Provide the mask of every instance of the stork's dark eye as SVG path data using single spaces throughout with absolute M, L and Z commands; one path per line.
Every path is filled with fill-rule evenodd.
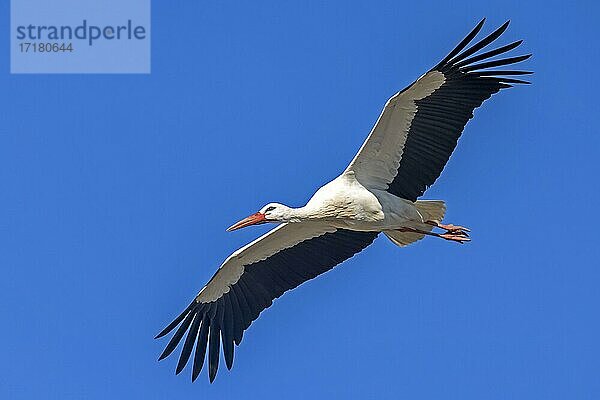
M 265 211 L 266 212 L 274 211 L 273 210 L 277 207 L 272 206 L 268 207 Z

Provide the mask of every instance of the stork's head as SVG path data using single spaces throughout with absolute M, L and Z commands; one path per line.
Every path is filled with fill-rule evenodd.
M 258 225 L 270 222 L 286 222 L 290 220 L 291 214 L 291 208 L 279 203 L 269 203 L 256 213 L 249 216 L 236 223 L 228 228 L 227 231 L 231 231 L 253 225 Z

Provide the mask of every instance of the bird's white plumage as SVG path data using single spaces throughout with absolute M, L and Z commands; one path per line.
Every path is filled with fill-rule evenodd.
M 345 171 L 355 171 L 357 180 L 367 187 L 373 189 L 385 190 L 396 175 L 402 157 L 404 146 L 412 120 L 417 111 L 417 106 L 415 102 L 429 95 L 444 84 L 445 78 L 441 72 L 435 71 L 430 71 L 419 78 L 408 88 L 402 92 L 397 93 L 388 100 L 374 127 L 356 155 Z

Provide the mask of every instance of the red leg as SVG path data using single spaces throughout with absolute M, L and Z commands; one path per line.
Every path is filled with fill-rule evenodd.
M 434 232 L 430 232 L 412 228 L 402 228 L 397 231 L 406 232 L 410 232 L 442 238 L 446 240 L 453 241 L 457 242 L 462 244 L 471 240 L 467 236 L 465 232 L 451 232 L 449 231 L 443 234 L 436 233 Z
M 443 224 L 437 221 L 425 221 L 426 224 L 431 225 L 438 228 L 446 230 L 446 233 L 451 233 L 457 235 L 469 236 L 467 232 L 470 232 L 470 229 L 467 228 L 462 226 L 458 226 L 451 224 Z

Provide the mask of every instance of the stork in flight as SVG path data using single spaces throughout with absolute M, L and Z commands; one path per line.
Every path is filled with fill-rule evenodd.
M 211 382 L 215 379 L 219 362 L 221 344 L 227 369 L 233 368 L 234 345 L 239 345 L 245 331 L 264 309 L 285 292 L 327 271 L 370 245 L 381 232 L 397 245 L 406 246 L 428 235 L 459 243 L 469 242 L 468 228 L 441 223 L 446 209 L 443 201 L 417 200 L 440 175 L 473 111 L 485 100 L 502 89 L 529 82 L 508 77 L 532 73 L 527 71 L 488 69 L 520 62 L 529 58 L 531 54 L 504 58 L 496 57 L 516 48 L 523 41 L 518 41 L 481 53 L 477 53 L 496 40 L 508 27 L 509 21 L 467 49 L 484 24 L 485 18 L 440 62 L 409 86 L 389 99 L 371 132 L 355 157 L 341 175 L 318 190 L 304 207 L 293 208 L 277 203 L 267 204 L 258 212 L 231 226 L 228 231 L 265 223 L 278 223 L 277 227 L 230 255 L 184 311 L 156 337 L 161 338 L 179 326 L 161 355 L 159 361 L 170 355 L 187 333 L 176 369 L 177 375 L 184 368 L 194 350 L 192 380 L 196 379 L 203 367 L 208 346 L 208 374 Z

